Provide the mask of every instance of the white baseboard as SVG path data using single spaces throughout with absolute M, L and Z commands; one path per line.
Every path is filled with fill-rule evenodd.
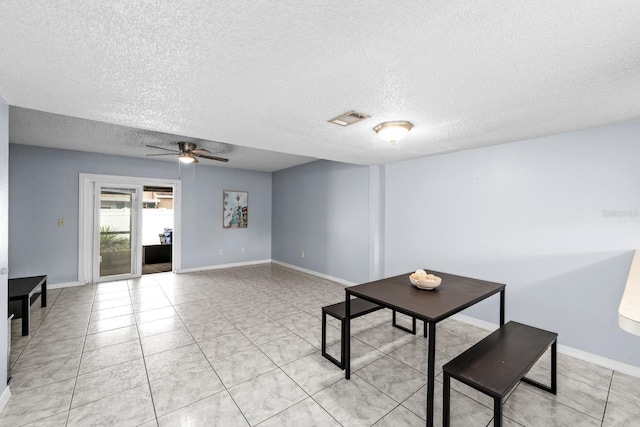
M 7 386 L 4 391 L 0 397 L 0 413 L 3 411 L 7 404 L 11 396 L 10 386 Z
M 208 266 L 199 267 L 176 270 L 176 274 L 195 272 L 210 270 L 229 268 L 234 267 L 246 266 L 269 263 L 273 261 L 270 259 L 262 259 L 264 260 L 259 260 L 243 262 L 223 264 Z
M 618 372 L 640 378 L 640 367 L 627 364 L 588 352 L 560 344 L 558 344 L 557 351 L 562 354 L 576 358 L 605 368 L 614 370 Z M 490 322 L 485 321 L 461 314 L 456 314 L 451 318 L 487 330 L 493 331 L 498 329 L 498 325 Z
M 493 331 L 497 330 L 500 325 L 496 324 L 461 314 L 456 314 L 450 317 L 454 319 L 486 330 Z
M 285 267 L 299 271 L 312 275 L 333 281 L 341 284 L 347 286 L 352 286 L 358 284 L 353 282 L 347 281 L 340 278 L 335 277 L 304 268 L 279 261 L 275 260 L 270 261 L 274 263 Z
M 571 347 L 559 344 L 557 351 L 560 353 L 580 359 L 606 368 L 614 370 L 621 373 L 640 378 L 640 367 L 634 366 L 610 359 L 578 349 Z
M 56 289 L 69 287 L 73 287 L 85 285 L 85 283 L 79 282 L 67 282 L 67 283 L 47 284 L 47 290 L 52 289 Z

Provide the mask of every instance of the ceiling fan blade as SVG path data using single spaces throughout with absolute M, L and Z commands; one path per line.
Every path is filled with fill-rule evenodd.
M 175 156 L 175 153 L 157 153 L 155 154 L 146 154 L 146 156 Z
M 191 150 L 191 153 L 195 155 L 205 154 L 209 154 L 211 153 L 209 150 L 205 149 L 196 149 L 198 148 Z
M 180 151 L 171 149 L 167 149 L 167 148 L 150 145 L 146 145 L 146 147 L 158 149 L 172 152 L 173 153 L 180 153 Z
M 222 162 L 226 162 L 225 163 L 229 161 L 228 159 L 219 157 L 206 155 L 200 154 L 198 154 L 193 151 L 192 150 L 192 154 L 197 157 L 213 160 Z

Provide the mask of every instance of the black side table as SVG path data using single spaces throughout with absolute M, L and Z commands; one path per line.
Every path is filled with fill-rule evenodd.
M 29 335 L 29 319 L 31 299 L 39 285 L 41 288 L 41 307 L 46 307 L 46 291 L 47 275 L 42 276 L 38 276 L 10 279 L 8 281 L 8 290 L 9 302 L 14 301 L 21 301 L 22 317 L 22 336 Z

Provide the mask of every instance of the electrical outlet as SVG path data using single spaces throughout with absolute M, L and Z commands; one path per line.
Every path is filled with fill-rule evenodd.
M 246 251 L 244 247 L 241 249 L 242 254 L 243 253 L 247 252 Z
M 224 252 L 223 249 L 219 249 L 219 255 L 223 255 Z
M 303 258 L 305 257 L 304 251 L 301 251 L 300 255 L 302 259 Z

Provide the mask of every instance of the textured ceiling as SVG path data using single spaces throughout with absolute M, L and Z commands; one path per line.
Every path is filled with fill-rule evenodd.
M 200 158 L 199 164 L 211 165 L 268 172 L 275 171 L 317 160 L 313 158 L 234 145 L 224 143 L 111 124 L 10 106 L 9 138 L 12 143 L 19 144 L 61 148 L 72 150 L 136 157 L 150 157 L 156 160 L 163 160 L 177 162 L 177 155 L 158 149 L 146 147 L 150 145 L 178 151 L 177 141 L 194 142 L 198 148 L 210 150 L 211 155 L 229 159 L 228 164 Z M 160 157 L 155 154 L 168 154 Z
M 179 2 L 145 1 L 72 2 L 55 0 L 0 1 L 0 95 L 13 106 L 134 128 L 277 152 L 305 156 L 302 160 L 291 156 L 289 165 L 319 158 L 362 164 L 378 164 L 438 153 L 473 148 L 624 121 L 640 119 L 640 4 L 637 0 L 614 1 L 506 1 L 484 2 L 371 1 L 365 2 L 283 0 L 278 2 L 200 1 Z M 409 120 L 416 126 L 405 139 L 393 145 L 380 140 L 371 129 L 377 124 L 388 120 Z M 353 109 L 371 115 L 368 119 L 343 129 L 326 121 Z M 111 149 L 124 155 L 140 155 L 135 138 L 111 141 Z M 75 149 L 104 152 L 104 140 L 98 135 Z M 53 145 L 67 148 L 63 134 Z M 46 137 L 36 145 L 47 145 Z

